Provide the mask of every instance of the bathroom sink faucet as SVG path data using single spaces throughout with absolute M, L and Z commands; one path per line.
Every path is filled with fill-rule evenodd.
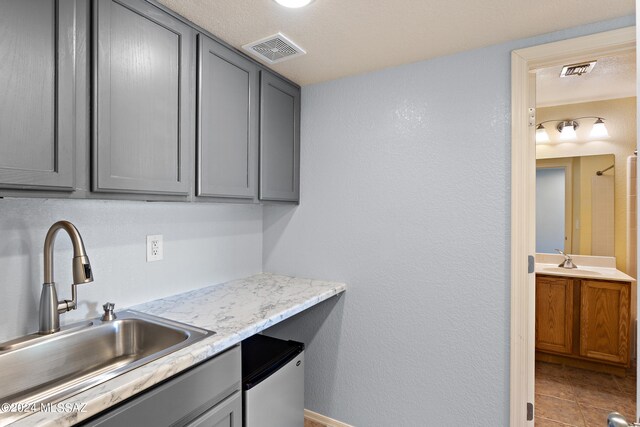
M 77 296 L 76 285 L 92 282 L 93 278 L 90 262 L 86 254 L 82 238 L 75 226 L 67 221 L 59 221 L 51 226 L 46 236 L 44 244 L 44 281 L 40 301 L 39 324 L 39 334 L 44 335 L 56 332 L 60 330 L 59 318 L 60 314 L 77 308 Z M 72 263 L 73 276 L 72 293 L 72 300 L 58 301 L 53 272 L 53 252 L 56 235 L 61 228 L 70 236 L 74 253 Z
M 565 257 L 565 259 L 561 264 L 560 262 L 559 267 L 563 268 L 572 269 L 578 268 L 577 267 L 573 262 L 571 255 L 567 254 L 559 249 L 555 249 L 557 252 Z

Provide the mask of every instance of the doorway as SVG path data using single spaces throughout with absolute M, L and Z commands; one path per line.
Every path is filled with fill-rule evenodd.
M 535 222 L 536 156 L 535 132 L 536 124 L 536 92 L 535 71 L 542 68 L 574 63 L 627 52 L 635 52 L 635 28 L 626 28 L 618 30 L 519 50 L 512 52 L 512 210 L 511 273 L 512 284 L 511 345 L 511 387 L 510 420 L 512 426 L 533 426 L 535 393 L 534 389 L 536 345 L 535 334 L 536 315 L 535 310 L 536 291 L 534 274 L 536 238 Z M 590 287 L 585 289 L 585 295 L 592 291 Z M 601 290 L 594 290 L 593 296 Z M 575 425 L 585 425 L 581 421 Z M 601 426 L 607 421 L 603 418 Z

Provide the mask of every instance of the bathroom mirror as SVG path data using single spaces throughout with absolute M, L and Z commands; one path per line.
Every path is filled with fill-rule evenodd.
M 537 159 L 536 176 L 536 253 L 554 253 L 556 248 L 561 249 L 568 253 L 584 255 L 614 256 L 615 219 L 616 215 L 614 180 L 615 170 L 615 158 L 613 154 L 545 159 Z

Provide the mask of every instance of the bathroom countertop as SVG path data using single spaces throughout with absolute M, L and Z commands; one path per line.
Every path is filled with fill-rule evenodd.
M 215 331 L 214 335 L 85 391 L 61 402 L 66 408 L 84 406 L 84 412 L 37 412 L 30 414 L 0 414 L 0 425 L 29 426 L 68 426 L 88 418 L 192 366 L 229 348 L 245 339 L 273 325 L 346 290 L 345 283 L 307 279 L 264 273 L 247 278 L 219 284 L 134 306 L 131 309 Z
M 535 266 L 535 272 L 542 275 L 570 277 L 599 280 L 619 281 L 628 282 L 635 282 L 636 280 L 630 276 L 615 268 L 611 268 L 595 266 L 580 265 L 575 269 L 568 269 L 560 268 L 558 264 L 536 263 Z

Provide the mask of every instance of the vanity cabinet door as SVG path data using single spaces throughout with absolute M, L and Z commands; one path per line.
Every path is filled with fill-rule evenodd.
M 0 3 L 0 137 L 0 188 L 19 189 L 74 190 L 75 113 L 75 95 L 76 57 L 79 53 L 77 31 L 79 20 L 84 18 L 75 0 L 5 0 Z
M 536 349 L 565 354 L 572 354 L 574 308 L 573 307 L 574 281 L 570 278 L 543 276 L 536 276 L 536 318 L 535 327 Z
M 260 148 L 260 200 L 299 202 L 299 190 L 300 132 L 300 89 L 285 82 L 272 74 L 261 70 Z
M 191 28 L 152 4 L 142 0 L 100 0 L 94 2 L 94 49 L 93 174 L 92 191 L 171 195 L 188 195 L 190 185 L 190 153 L 194 131 L 191 102 L 194 98 L 192 83 L 195 76 L 194 50 L 195 34 Z
M 580 356 L 628 365 L 629 361 L 630 337 L 630 284 L 626 282 L 612 282 L 589 280 L 582 279 L 581 284 L 580 327 Z
M 197 143 L 198 155 L 197 196 L 242 198 L 251 199 L 256 197 L 257 178 L 258 90 L 258 70 L 255 64 L 207 37 L 200 34 L 199 39 L 199 85 L 198 138 Z

